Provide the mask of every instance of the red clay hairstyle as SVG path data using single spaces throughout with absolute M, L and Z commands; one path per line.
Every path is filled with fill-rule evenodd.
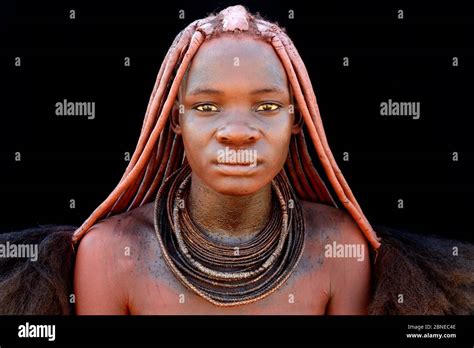
M 277 25 L 261 18 L 258 14 L 252 15 L 242 6 L 238 5 L 229 7 L 218 13 L 193 22 L 178 34 L 166 55 L 159 71 L 147 109 L 137 146 L 121 180 L 113 191 L 93 212 L 74 233 L 73 240 L 76 244 L 98 220 L 133 209 L 151 201 L 166 177 L 177 169 L 186 161 L 181 137 L 175 134 L 170 126 L 169 116 L 183 77 L 193 57 L 203 42 L 222 35 L 251 35 L 271 44 L 285 68 L 296 103 L 298 111 L 302 116 L 307 132 L 330 185 L 338 199 L 353 218 L 373 248 L 378 249 L 381 245 L 378 237 L 362 211 L 337 164 L 331 151 L 324 130 L 317 102 L 306 67 L 292 42 L 283 29 Z M 292 137 L 288 156 L 284 169 L 299 199 L 336 206 L 336 203 L 312 162 L 303 131 Z

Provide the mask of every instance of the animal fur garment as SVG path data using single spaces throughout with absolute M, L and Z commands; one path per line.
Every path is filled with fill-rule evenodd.
M 74 293 L 72 285 L 75 256 L 71 240 L 74 226 L 62 226 L 46 225 L 20 231 L 0 234 L 0 244 L 21 245 L 38 245 L 38 251 L 37 260 L 16 257 L 0 258 L 0 314 L 26 314 L 31 315 L 54 314 L 73 314 L 73 305 L 70 300 L 70 295 Z
M 468 243 L 422 235 L 383 226 L 377 226 L 377 230 L 383 241 L 372 273 L 374 284 L 374 292 L 369 308 L 369 314 L 430 315 L 474 314 L 474 246 Z

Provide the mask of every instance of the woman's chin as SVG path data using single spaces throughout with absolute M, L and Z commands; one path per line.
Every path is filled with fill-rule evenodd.
M 213 181 L 208 184 L 212 189 L 221 194 L 231 196 L 243 196 L 250 195 L 258 191 L 268 183 L 256 177 L 251 178 L 249 177 L 224 177 Z

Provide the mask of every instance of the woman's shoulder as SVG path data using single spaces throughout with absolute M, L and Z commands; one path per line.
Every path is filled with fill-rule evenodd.
M 104 261 L 112 259 L 116 260 L 124 266 L 132 266 L 133 262 L 137 258 L 133 257 L 143 253 L 141 249 L 146 246 L 148 240 L 154 236 L 154 231 L 152 211 L 153 204 L 149 203 L 144 205 L 123 213 L 117 214 L 99 221 L 93 225 L 79 242 L 78 251 L 78 259 L 83 254 L 87 254 L 87 257 L 94 258 L 99 258 Z
M 350 214 L 344 210 L 328 205 L 306 201 L 301 201 L 304 217 L 307 238 L 311 240 L 325 241 L 326 243 L 353 244 L 361 244 L 367 247 L 367 241 L 362 232 Z
M 367 240 L 351 216 L 346 212 L 337 208 L 317 203 L 303 201 L 302 204 L 305 220 L 307 251 L 307 257 L 311 259 L 313 263 L 320 263 L 326 271 L 327 278 L 329 282 L 328 291 L 329 302 L 326 312 L 334 314 L 363 314 L 368 300 L 368 291 L 370 287 L 370 258 Z M 349 289 L 348 284 L 354 284 Z M 320 276 L 314 278 L 319 280 Z
M 79 242 L 79 246 L 93 246 L 98 243 L 106 243 L 110 246 L 125 243 L 131 245 L 139 242 L 141 238 L 153 229 L 153 221 L 151 213 L 152 208 L 152 204 L 150 203 L 144 205 L 122 213 L 116 214 L 98 221 L 91 227 Z
M 151 252 L 155 252 L 156 248 L 153 242 L 153 223 L 150 214 L 150 204 L 100 220 L 92 226 L 79 242 L 76 259 L 74 280 L 78 311 L 82 313 L 125 313 L 130 297 L 134 292 L 134 286 L 147 257 Z

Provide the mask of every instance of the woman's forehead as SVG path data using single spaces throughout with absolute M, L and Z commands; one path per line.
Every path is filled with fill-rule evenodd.
M 196 88 L 222 86 L 222 88 L 234 86 L 240 86 L 251 85 L 256 88 L 261 88 L 276 87 L 288 91 L 288 82 L 286 73 L 282 64 L 276 53 L 271 45 L 264 41 L 245 36 L 241 37 L 229 36 L 224 35 L 220 37 L 204 42 L 193 59 L 186 77 L 186 82 L 185 93 L 187 94 Z

